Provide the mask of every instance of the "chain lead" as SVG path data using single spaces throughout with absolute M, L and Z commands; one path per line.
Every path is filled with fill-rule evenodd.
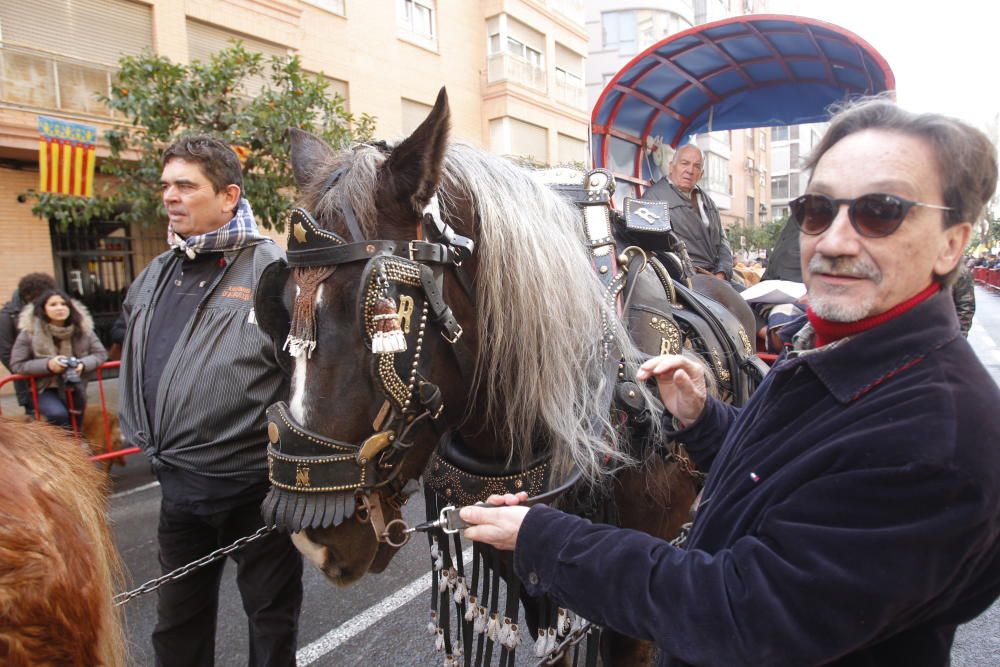
M 239 538 L 230 545 L 214 551 L 199 559 L 178 568 L 160 577 L 146 582 L 137 588 L 117 595 L 113 599 L 114 606 L 122 606 L 136 597 L 152 592 L 164 584 L 177 580 L 201 568 L 234 552 L 253 541 L 257 540 L 274 530 L 274 527 L 263 526 L 253 534 Z

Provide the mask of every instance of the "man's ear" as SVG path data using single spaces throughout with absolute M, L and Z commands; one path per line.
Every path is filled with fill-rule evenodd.
M 938 256 L 934 266 L 934 273 L 938 276 L 944 276 L 953 270 L 961 258 L 967 246 L 972 233 L 972 225 L 968 223 L 960 223 L 945 229 Z
M 231 183 L 224 188 L 223 193 L 225 195 L 224 206 L 224 210 L 228 210 L 231 215 L 235 215 L 242 195 L 240 186 Z

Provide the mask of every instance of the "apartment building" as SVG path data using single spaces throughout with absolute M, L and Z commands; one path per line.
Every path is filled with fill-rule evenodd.
M 803 162 L 819 142 L 828 127 L 827 123 L 774 127 L 770 129 L 771 147 L 771 163 L 772 169 L 770 185 L 774 219 L 787 218 L 790 214 L 788 202 L 803 194 L 808 183 L 808 174 L 802 167 Z
M 745 14 L 766 12 L 764 0 L 654 0 L 643 2 L 623 2 L 619 0 L 588 0 L 586 23 L 590 46 L 587 62 L 586 88 L 591 108 L 612 78 L 635 57 L 651 46 L 674 34 L 705 23 Z M 747 222 L 757 224 L 771 217 L 771 204 L 768 172 L 770 168 L 769 131 L 760 129 L 710 132 L 691 138 L 704 152 L 706 170 L 699 185 L 707 191 L 719 208 L 724 226 Z
M 454 136 L 498 153 L 524 156 L 545 164 L 586 161 L 589 117 L 583 81 L 587 39 L 581 0 L 31 0 L 0 0 L 0 258 L 0 299 L 6 300 L 21 275 L 33 271 L 49 271 L 69 290 L 89 305 L 103 329 L 117 314 L 126 287 L 152 257 L 166 247 L 160 220 L 144 228 L 128 228 L 112 221 L 66 230 L 32 216 L 29 203 L 18 201 L 18 194 L 38 184 L 38 114 L 96 125 L 101 132 L 122 122 L 97 100 L 95 93 L 108 93 L 119 56 L 152 52 L 182 63 L 203 60 L 235 39 L 264 54 L 298 54 L 306 70 L 323 74 L 353 113 L 367 112 L 377 118 L 377 136 L 390 139 L 407 134 L 424 118 L 442 85 L 448 88 Z M 107 145 L 98 145 L 98 161 L 107 155 Z

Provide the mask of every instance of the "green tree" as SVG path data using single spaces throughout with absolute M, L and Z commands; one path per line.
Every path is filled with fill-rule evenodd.
M 773 247 L 788 218 L 777 218 L 763 223 L 759 225 L 742 223 L 734 225 L 727 230 L 727 237 L 734 251 L 743 248 L 749 251 L 756 251 L 763 250 L 770 251 Z M 741 238 L 745 243 L 741 247 Z
M 146 224 L 160 223 L 166 216 L 159 195 L 160 157 L 163 149 L 184 132 L 201 132 L 216 136 L 232 144 L 244 161 L 244 184 L 259 224 L 282 231 L 284 214 L 290 207 L 294 192 L 286 130 L 290 125 L 316 133 L 335 147 L 370 138 L 374 130 L 374 118 L 364 113 L 357 118 L 348 113 L 339 94 L 329 98 L 325 78 L 303 71 L 298 57 L 266 57 L 246 50 L 239 41 L 212 56 L 210 61 L 179 65 L 161 56 L 123 57 L 110 97 L 100 98 L 129 124 L 106 132 L 111 154 L 100 166 L 100 172 L 115 178 L 91 199 L 30 191 L 24 194 L 36 198 L 33 213 L 65 226 L 109 219 Z

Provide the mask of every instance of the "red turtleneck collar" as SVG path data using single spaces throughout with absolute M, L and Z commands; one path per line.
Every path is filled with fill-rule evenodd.
M 816 314 L 810 306 L 807 310 L 807 316 L 816 334 L 815 344 L 817 348 L 845 337 L 857 334 L 880 325 L 908 311 L 937 293 L 941 287 L 936 281 L 916 295 L 883 313 L 852 322 L 836 322 L 823 319 Z

